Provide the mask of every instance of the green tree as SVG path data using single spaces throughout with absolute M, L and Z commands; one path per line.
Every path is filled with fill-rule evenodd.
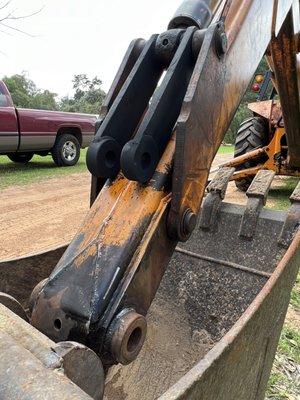
M 32 100 L 37 89 L 33 81 L 26 77 L 25 73 L 17 74 L 10 77 L 6 76 L 2 79 L 8 88 L 12 97 L 14 103 L 16 107 L 22 107 L 26 108 L 31 107 Z
M 56 94 L 49 91 L 50 90 L 45 90 L 43 91 L 39 91 L 34 97 L 32 105 L 32 108 L 38 109 L 49 110 L 58 110 L 58 105 L 56 99 Z
M 102 82 L 97 76 L 90 80 L 85 74 L 74 75 L 73 82 L 74 95 L 72 98 L 66 97 L 62 98 L 60 104 L 60 109 L 64 111 L 75 112 L 91 113 L 98 114 L 106 94 L 105 93 L 102 88 Z
M 27 74 L 24 71 L 23 73 L 14 75 L 9 77 L 5 76 L 2 80 L 4 81 L 10 92 L 15 106 L 17 107 L 50 110 L 58 110 L 58 105 L 56 101 L 56 94 L 51 92 L 48 90 L 44 90 L 38 89 L 36 85 L 32 80 L 28 78 Z

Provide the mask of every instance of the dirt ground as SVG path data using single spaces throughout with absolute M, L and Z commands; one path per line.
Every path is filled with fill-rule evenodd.
M 8 259 L 43 250 L 68 242 L 72 238 L 76 231 L 89 206 L 89 192 L 90 178 L 88 173 L 79 173 L 66 176 L 24 186 L 16 186 L 3 189 L 0 194 L 0 259 Z

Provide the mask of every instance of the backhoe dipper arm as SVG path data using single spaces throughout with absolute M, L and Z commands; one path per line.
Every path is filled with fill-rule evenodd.
M 93 204 L 77 234 L 49 278 L 33 292 L 31 323 L 55 341 L 76 340 L 95 350 L 106 366 L 116 363 L 128 364 L 136 358 L 144 342 L 146 331 L 146 315 L 177 243 L 188 239 L 195 227 L 211 163 L 248 85 L 271 40 L 272 28 L 276 15 L 276 25 L 279 29 L 300 4 L 292 1 L 249 0 L 215 1 L 189 0 L 184 2 L 164 33 L 152 36 L 148 41 L 133 42 L 123 62 L 109 95 L 94 141 L 88 151 L 87 162 L 93 177 Z M 282 30 L 278 29 L 276 39 L 280 38 Z M 160 85 L 158 83 L 164 71 L 165 75 Z M 137 46 L 133 55 L 133 46 Z

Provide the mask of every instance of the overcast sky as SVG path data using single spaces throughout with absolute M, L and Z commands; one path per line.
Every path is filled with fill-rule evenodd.
M 7 24 L 28 32 L 32 37 L 7 29 L 0 27 L 0 76 L 13 74 L 27 71 L 30 78 L 34 80 L 38 87 L 51 90 L 61 96 L 72 94 L 72 78 L 74 74 L 86 73 L 90 77 L 97 76 L 102 79 L 104 89 L 108 90 L 123 56 L 131 40 L 139 37 L 148 38 L 153 33 L 158 33 L 165 30 L 170 19 L 182 0 L 25 0 L 12 0 L 7 10 L 15 10 L 15 15 L 23 15 L 32 13 L 43 7 L 42 11 L 36 15 L 24 20 L 8 21 Z M 0 20 L 5 13 L 3 8 L 0 12 Z M 5 4 L 8 0 L 0 0 L 0 6 Z

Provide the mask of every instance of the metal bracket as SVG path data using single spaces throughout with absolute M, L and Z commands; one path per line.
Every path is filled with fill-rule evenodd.
M 216 219 L 219 208 L 222 201 L 225 197 L 226 190 L 229 182 L 235 170 L 234 168 L 223 167 L 219 170 L 214 178 L 207 187 L 208 194 L 204 201 L 201 213 L 200 220 L 200 228 L 205 229 L 210 229 Z
M 182 35 L 180 43 L 168 69 L 165 77 L 159 88 L 155 91 L 148 109 L 133 139 L 127 142 L 124 146 L 121 155 L 121 168 L 123 173 L 128 179 L 144 183 L 152 177 L 161 156 L 169 140 L 181 109 L 182 103 L 194 69 L 196 58 L 193 53 L 193 39 L 196 27 L 189 27 L 183 34 L 180 30 L 170 31 L 167 37 Z M 164 38 L 161 43 L 167 43 L 169 39 Z M 160 44 L 159 49 L 160 54 L 163 53 L 162 48 Z
M 246 193 L 248 200 L 247 204 L 246 209 L 243 216 L 241 225 L 239 235 L 250 240 L 253 236 L 256 228 L 259 215 L 263 207 L 266 203 L 267 196 L 272 182 L 275 175 L 275 171 L 265 170 L 261 170 L 255 177 Z
M 283 247 L 288 248 L 300 224 L 300 181 L 297 186 L 291 196 L 290 195 L 291 206 L 288 212 L 286 220 L 282 229 L 280 237 L 278 241 L 279 245 Z
M 95 134 L 96 134 L 103 122 L 110 109 L 123 86 L 132 70 L 145 46 L 146 42 L 144 39 L 139 38 L 132 41 L 129 46 L 110 88 L 102 105 L 99 118 L 96 122 L 95 127 Z M 90 198 L 91 207 L 95 200 L 105 183 L 106 179 L 92 175 L 91 189 Z
M 122 149 L 125 144 L 133 135 L 146 109 L 161 76 L 163 72 L 164 68 L 161 62 L 154 62 L 156 43 L 158 35 L 153 35 L 145 45 L 140 55 L 122 88 L 119 92 L 98 130 L 93 141 L 90 145 L 87 154 L 87 166 L 92 175 L 99 177 L 110 178 L 115 178 L 120 169 L 120 156 Z

